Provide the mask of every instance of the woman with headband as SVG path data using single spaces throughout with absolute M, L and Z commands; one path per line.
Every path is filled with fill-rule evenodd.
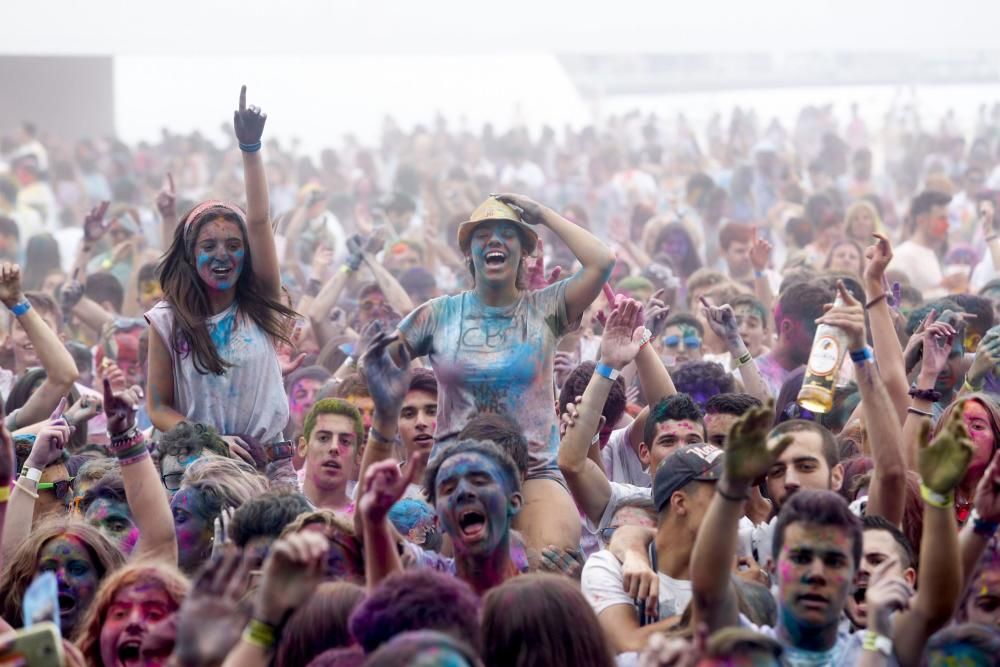
M 247 212 L 232 203 L 215 200 L 199 203 L 182 219 L 159 268 L 163 300 L 145 315 L 150 324 L 147 402 L 150 420 L 163 433 L 182 421 L 210 424 L 231 444 L 243 445 L 238 436 L 251 435 L 263 444 L 279 440 L 289 415 L 275 343 L 288 340 L 294 311 L 283 303 L 278 260 L 269 213 L 268 192 L 260 141 L 266 117 L 257 107 L 246 107 L 246 86 L 241 90 L 239 110 L 234 113 L 235 130 L 243 157 Z

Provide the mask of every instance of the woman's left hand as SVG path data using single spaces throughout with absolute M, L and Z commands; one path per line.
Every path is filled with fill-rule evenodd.
M 236 136 L 240 144 L 252 145 L 260 142 L 267 115 L 255 106 L 246 107 L 246 86 L 242 85 L 239 101 L 239 109 L 234 112 L 234 127 Z
M 497 199 L 515 209 L 520 211 L 522 220 L 524 222 L 531 225 L 543 225 L 545 222 L 545 211 L 544 207 L 527 196 L 508 193 L 492 195 Z

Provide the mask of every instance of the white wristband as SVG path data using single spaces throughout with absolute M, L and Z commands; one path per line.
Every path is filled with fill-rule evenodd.
M 41 469 L 25 466 L 22 471 L 21 476 L 36 483 L 37 484 L 43 474 Z

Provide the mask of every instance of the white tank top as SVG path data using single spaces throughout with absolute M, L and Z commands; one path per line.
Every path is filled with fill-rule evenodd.
M 174 408 L 189 421 L 205 423 L 224 435 L 244 434 L 254 436 L 263 428 L 264 434 L 259 441 L 266 443 L 280 440 L 289 419 L 288 403 L 276 350 L 265 331 L 249 318 L 238 316 L 236 302 L 224 311 L 205 320 L 210 335 L 221 358 L 232 365 L 221 375 L 199 373 L 195 368 L 193 352 L 177 349 L 173 336 L 174 315 L 171 306 L 165 302 L 161 302 L 145 314 L 146 319 L 159 335 L 169 350 L 173 368 L 174 392 Z

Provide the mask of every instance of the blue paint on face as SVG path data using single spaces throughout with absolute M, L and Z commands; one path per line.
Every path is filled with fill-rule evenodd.
M 517 269 L 521 261 L 522 253 L 521 240 L 517 228 L 513 223 L 502 221 L 483 222 L 474 229 L 470 243 L 470 251 L 477 281 L 482 280 L 489 285 L 511 283 L 516 279 Z M 488 263 L 486 257 L 490 252 L 501 251 L 504 256 L 503 262 Z
M 207 222 L 199 232 L 195 246 L 196 250 L 195 265 L 199 276 L 208 289 L 215 291 L 225 291 L 235 287 L 242 272 L 245 256 L 245 247 L 242 229 L 236 223 L 223 219 Z
M 498 548 L 506 549 L 509 542 L 510 523 L 517 512 L 519 504 L 511 493 L 513 486 L 511 480 L 507 480 L 502 468 L 490 458 L 478 452 L 463 452 L 452 456 L 441 465 L 435 481 L 436 499 L 436 510 L 443 529 L 452 539 L 456 553 L 464 553 L 488 556 Z

